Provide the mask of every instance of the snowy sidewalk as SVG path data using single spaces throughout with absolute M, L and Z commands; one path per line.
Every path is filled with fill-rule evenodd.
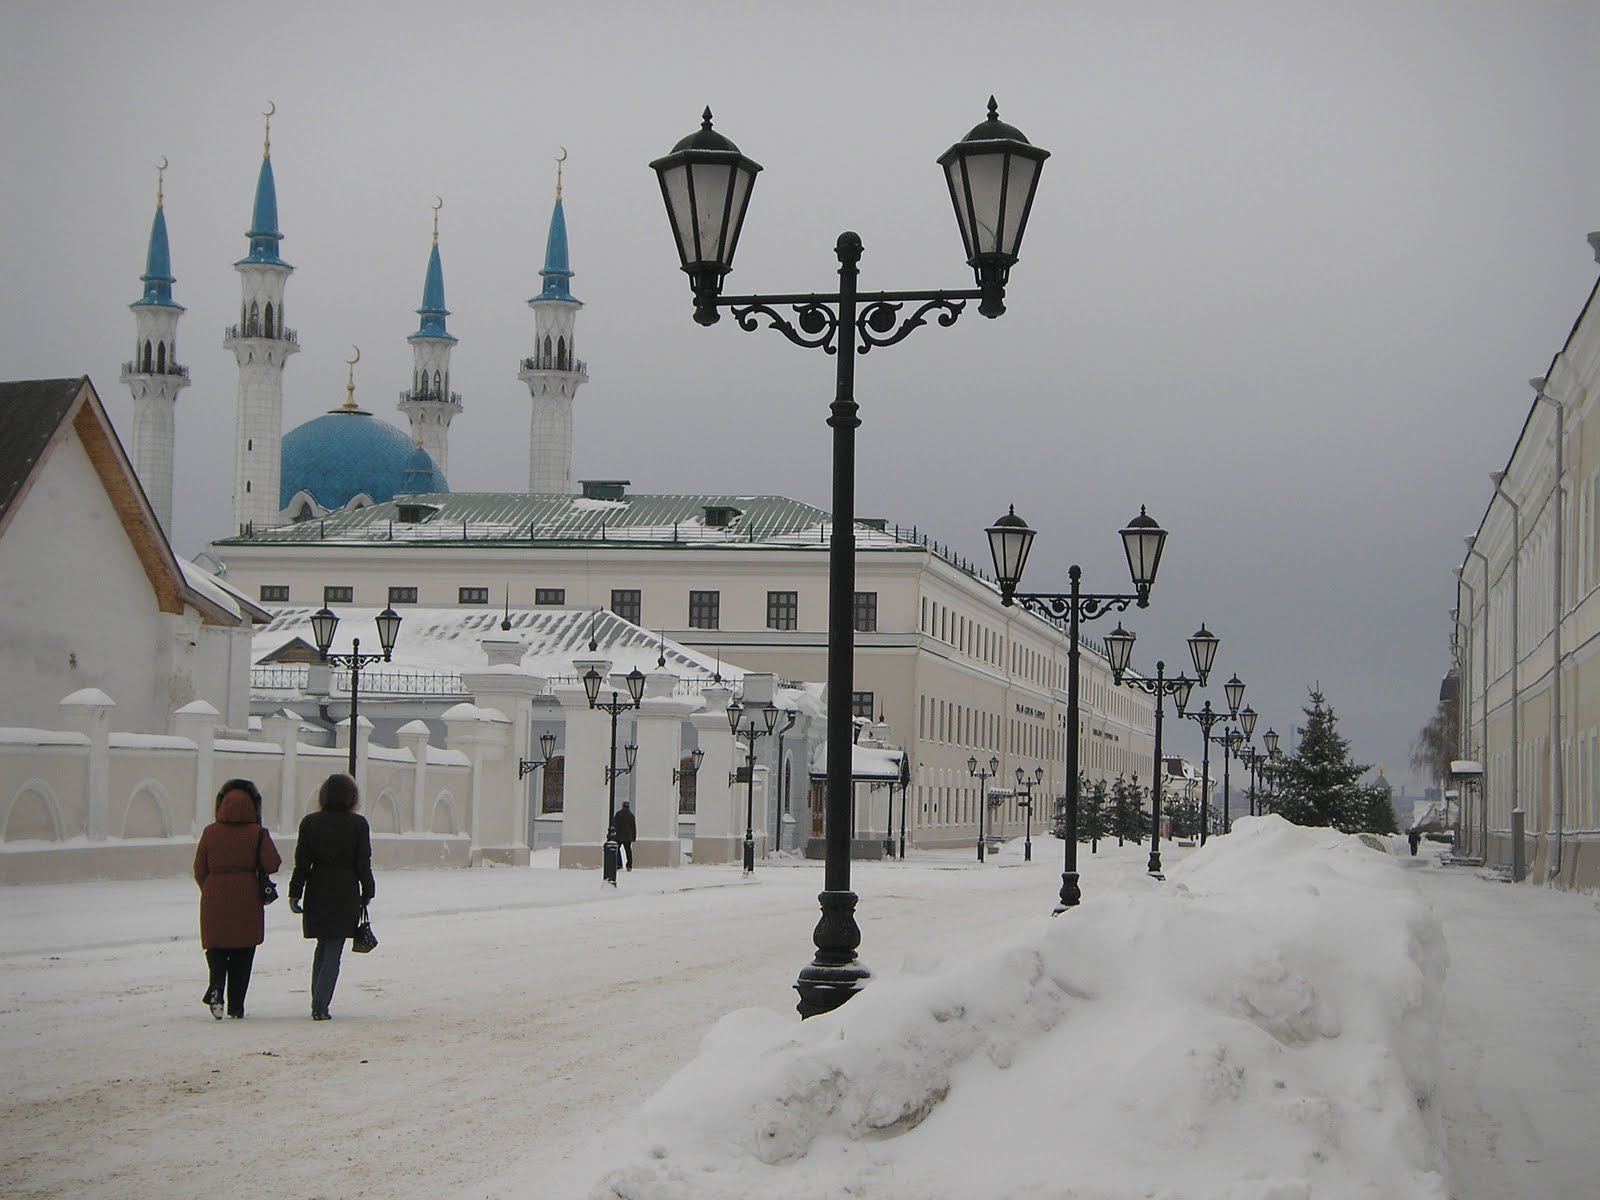
M 1497 882 L 1470 868 L 1434 867 L 1419 858 L 1416 878 L 1443 924 L 1449 954 L 1438 1099 L 1444 1124 L 1453 1200 L 1575 1200 L 1600 1194 L 1600 1040 L 1595 1023 L 1600 992 L 1600 901 L 1594 897 Z

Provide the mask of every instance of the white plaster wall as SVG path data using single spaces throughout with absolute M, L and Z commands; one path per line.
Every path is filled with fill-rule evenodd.
M 117 701 L 115 728 L 158 733 L 167 730 L 166 673 L 167 645 L 155 595 L 75 431 L 68 429 L 28 492 L 21 498 L 0 542 L 0 720 L 0 725 L 52 728 L 59 723 L 58 701 L 84 686 L 100 688 Z

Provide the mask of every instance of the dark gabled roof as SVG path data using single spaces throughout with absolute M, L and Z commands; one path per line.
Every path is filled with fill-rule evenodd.
M 4 520 L 12 504 L 20 495 L 38 462 L 68 414 L 87 381 L 86 375 L 73 378 L 0 382 L 0 521 Z

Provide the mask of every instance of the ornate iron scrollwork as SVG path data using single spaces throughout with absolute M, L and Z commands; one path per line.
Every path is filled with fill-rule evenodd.
M 1035 614 L 1067 621 L 1072 616 L 1072 603 L 1070 594 L 1028 594 L 1016 593 L 1013 600 Z M 1081 621 L 1090 621 L 1111 611 L 1124 612 L 1138 600 L 1136 595 L 1079 595 L 1078 600 L 1078 616 Z
M 839 322 L 837 315 L 829 306 L 820 302 L 795 303 L 787 305 L 795 311 L 795 323 L 767 304 L 758 301 L 734 306 L 732 312 L 740 327 L 747 332 L 759 329 L 758 317 L 764 316 L 769 319 L 769 327 L 778 330 L 792 342 L 804 348 L 820 348 L 829 354 L 837 354 L 835 342 Z
M 958 319 L 965 307 L 965 300 L 936 298 L 928 300 L 901 322 L 899 315 L 904 303 L 887 300 L 877 300 L 865 304 L 858 314 L 856 323 L 860 340 L 859 353 L 866 354 L 875 346 L 889 346 L 901 341 L 915 329 L 927 324 L 926 315 L 935 310 L 941 310 L 937 319 L 940 325 L 948 327 Z

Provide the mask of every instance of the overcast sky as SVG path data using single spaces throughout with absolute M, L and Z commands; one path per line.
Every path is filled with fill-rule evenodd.
M 1526 379 L 1545 372 L 1596 278 L 1585 234 L 1600 227 L 1600 4 L 1572 3 L 810 3 L 54 4 L 0 6 L 0 131 L 8 162 L 0 209 L 7 245 L 0 301 L 5 378 L 90 375 L 128 442 L 132 407 L 117 373 L 129 356 L 160 155 L 181 323 L 178 348 L 194 379 L 179 400 L 174 545 L 187 555 L 230 530 L 235 367 L 220 338 L 234 321 L 267 102 L 289 281 L 285 308 L 303 348 L 286 369 L 285 430 L 341 403 L 352 344 L 361 346 L 357 401 L 399 425 L 436 193 L 461 415 L 451 429 L 450 479 L 456 491 L 526 488 L 528 396 L 515 371 L 527 353 L 559 151 L 588 383 L 577 397 L 575 477 L 632 479 L 636 491 L 774 492 L 828 507 L 833 360 L 768 333 L 695 326 L 649 162 L 694 128 L 709 103 L 719 129 L 762 164 L 731 290 L 829 290 L 838 232 L 861 233 L 863 290 L 972 286 L 936 157 L 982 118 L 991 91 L 1003 117 L 1051 152 L 1002 320 L 968 315 L 859 360 L 858 513 L 918 527 L 987 563 L 983 529 L 1011 503 L 1040 533 L 1025 586 L 1064 589 L 1068 564 L 1082 563 L 1086 590 L 1122 591 L 1127 582 L 1116 531 L 1143 504 L 1172 533 L 1151 609 L 1134 617 L 1136 666 L 1187 665 L 1185 639 L 1203 620 L 1222 640 L 1215 683 L 1237 671 L 1262 722 L 1288 735 L 1319 680 L 1358 758 L 1419 789 L 1406 759 L 1448 667 L 1452 576 L 1532 401 Z M 1169 723 L 1168 746 L 1199 759 L 1196 727 Z

